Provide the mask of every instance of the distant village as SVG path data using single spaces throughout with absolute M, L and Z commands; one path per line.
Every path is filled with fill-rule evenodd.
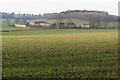
M 13 27 L 21 27 L 26 28 L 24 27 L 38 28 L 45 28 L 58 29 L 82 29 L 80 28 L 89 29 L 94 27 L 94 26 L 90 24 L 85 23 L 83 24 L 67 23 L 55 23 L 51 24 L 44 21 L 29 21 L 31 22 L 27 22 L 27 24 L 20 24 L 10 25 Z

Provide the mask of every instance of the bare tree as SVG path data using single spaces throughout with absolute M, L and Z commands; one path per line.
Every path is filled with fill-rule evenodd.
M 93 25 L 95 28 L 100 28 L 101 24 L 101 20 L 97 17 L 91 17 L 89 20 L 89 24 Z
M 10 25 L 11 25 L 11 23 L 10 19 L 4 19 L 6 20 L 2 21 L 2 26 L 7 27 Z
M 55 23 L 57 24 L 57 28 L 61 27 L 60 26 L 60 23 L 63 23 L 65 18 L 64 19 L 64 15 L 62 14 L 58 14 L 54 16 L 55 21 L 56 19 Z
M 62 14 L 58 14 L 53 17 L 56 19 L 56 23 L 60 23 L 64 22 L 64 15 Z

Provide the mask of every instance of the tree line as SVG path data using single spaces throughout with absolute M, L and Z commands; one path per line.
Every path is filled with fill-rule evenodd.
M 83 20 L 88 20 L 92 17 L 95 17 L 100 19 L 100 18 L 104 21 L 118 21 L 118 16 L 113 15 L 109 15 L 108 12 L 102 11 L 94 11 L 90 10 L 92 11 L 86 10 L 70 10 L 66 11 L 63 11 L 59 13 L 46 13 L 42 15 L 40 14 L 36 15 L 32 14 L 22 14 L 18 13 L 20 14 L 15 14 L 13 11 L 12 13 L 0 12 L 0 14 L 1 14 L 3 19 L 11 18 L 9 19 L 13 18 L 11 19 L 19 19 L 28 20 L 43 19 L 50 19 L 48 20 L 52 19 L 55 19 L 55 16 L 61 14 L 63 15 L 65 19 L 76 19 L 80 20 L 78 19 Z
M 31 14 L 19 14 L 21 13 L 17 14 L 16 15 L 13 11 L 12 13 L 0 12 L 0 15 L 2 15 L 2 19 L 18 19 L 29 20 L 40 19 L 41 18 L 41 14 L 37 15 Z

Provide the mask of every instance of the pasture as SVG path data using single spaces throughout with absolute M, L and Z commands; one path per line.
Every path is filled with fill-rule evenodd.
M 52 29 L 47 29 L 49 30 L 36 30 L 12 32 L 4 32 L 2 37 L 3 43 L 2 41 L 3 46 L 2 50 L 3 62 L 3 77 L 10 78 L 61 78 L 118 78 L 118 49 L 118 35 L 117 30 L 109 29 L 80 29 L 60 29 L 56 30 Z

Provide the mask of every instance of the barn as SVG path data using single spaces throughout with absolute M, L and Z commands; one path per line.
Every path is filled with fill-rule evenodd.
M 90 24 L 81 24 L 81 26 L 80 24 L 81 28 L 92 28 L 94 26 Z
M 93 28 L 93 25 L 89 24 L 76 24 L 76 27 L 83 28 Z
M 27 27 L 27 25 L 21 24 L 16 24 L 13 26 L 18 27 L 23 27 L 23 28 Z
M 33 22 L 29 22 L 28 25 L 37 26 L 50 26 L 52 25 L 43 21 L 31 21 Z

